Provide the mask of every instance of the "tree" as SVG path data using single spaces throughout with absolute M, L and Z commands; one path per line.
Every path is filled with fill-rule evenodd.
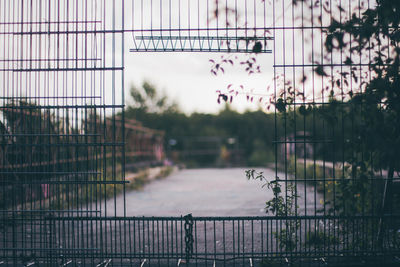
M 340 0 L 336 5 L 331 0 L 292 0 L 293 6 L 297 6 L 304 14 L 309 15 L 310 25 L 315 26 L 314 33 L 321 34 L 322 56 L 317 59 L 313 58 L 312 64 L 316 66 L 311 73 L 305 75 L 299 84 L 304 85 L 309 77 L 318 77 L 325 82 L 321 88 L 312 86 L 313 90 L 320 90 L 319 95 L 329 95 L 329 102 L 321 106 L 307 102 L 303 91 L 291 83 L 290 78 L 285 77 L 286 82 L 271 101 L 278 112 L 294 121 L 296 116 L 290 118 L 290 114 L 311 113 L 325 121 L 332 129 L 339 128 L 343 129 L 342 140 L 346 140 L 347 145 L 342 144 L 344 166 L 342 166 L 342 180 L 335 181 L 336 199 L 328 212 L 334 215 L 382 215 L 393 212 L 394 197 L 393 186 L 394 173 L 400 171 L 400 77 L 400 33 L 399 29 L 400 17 L 400 1 L 385 0 L 367 1 L 348 1 L 345 7 Z M 372 230 L 370 234 L 378 236 L 378 240 L 382 241 L 383 222 L 381 218 L 378 229 Z M 281 201 L 280 195 L 276 194 L 270 203 L 290 206 L 285 199 Z M 250 171 L 248 178 L 263 179 Z M 372 240 L 367 234 L 367 239 L 358 244 L 354 242 L 354 247 Z M 294 100 L 305 103 L 298 108 L 294 107 Z M 334 64 L 341 67 L 339 73 L 334 73 Z M 382 171 L 387 172 L 381 180 L 376 179 Z M 334 147 L 341 140 L 333 140 Z M 369 221 L 365 220 L 367 230 Z M 279 210 L 277 205 L 273 210 Z
M 361 89 L 356 92 L 351 88 L 346 92 L 351 98 L 348 102 L 347 114 L 358 119 L 354 132 L 356 137 L 353 141 L 356 145 L 350 161 L 352 165 L 351 172 L 352 179 L 358 182 L 360 193 L 365 194 L 378 169 L 384 169 L 388 171 L 381 197 L 382 201 L 378 206 L 370 205 L 369 213 L 385 214 L 393 212 L 392 206 L 394 201 L 392 188 L 394 172 L 400 170 L 400 158 L 399 154 L 400 148 L 400 49 L 399 45 L 400 37 L 399 25 L 400 19 L 400 1 L 376 0 L 376 6 L 360 7 L 352 11 L 350 18 L 346 21 L 342 22 L 337 19 L 333 19 L 327 32 L 327 36 L 324 44 L 329 56 L 340 53 L 346 53 L 344 64 L 351 66 L 350 73 L 341 72 L 341 79 L 332 80 L 332 86 L 340 87 L 341 81 L 358 83 Z M 382 241 L 383 224 L 381 219 L 378 231 L 378 240 Z M 367 58 L 368 68 L 363 70 L 360 66 L 363 58 Z M 324 71 L 318 75 L 327 75 Z
M 130 90 L 130 94 L 133 101 L 133 105 L 128 107 L 131 111 L 134 110 L 137 112 L 144 112 L 157 113 L 177 111 L 178 110 L 178 106 L 176 102 L 171 102 L 165 94 L 159 95 L 155 86 L 145 80 L 140 88 L 132 86 Z

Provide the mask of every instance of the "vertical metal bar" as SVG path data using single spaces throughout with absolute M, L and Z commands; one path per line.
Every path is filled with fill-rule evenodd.
M 217 256 L 216 241 L 217 243 L 216 236 L 216 224 L 215 220 L 212 220 L 213 226 L 213 241 L 214 251 L 214 255 L 213 260 L 215 261 L 217 260 Z
M 207 243 L 208 245 L 207 238 L 207 230 L 206 226 L 207 222 L 208 221 L 204 220 L 204 231 L 203 229 L 204 233 L 204 239 L 205 251 L 205 255 L 206 257 L 204 258 L 208 259 L 207 254 Z
M 235 242 L 235 221 L 232 217 L 232 257 L 235 258 L 236 258 Z M 234 266 L 236 266 L 236 261 L 233 261 Z
M 225 232 L 225 220 L 222 220 L 222 236 L 223 252 L 223 261 L 225 267 L 226 259 L 226 247 Z
M 194 234 L 195 250 L 194 255 L 195 259 L 195 263 L 196 267 L 198 266 L 198 257 L 199 253 L 198 252 L 198 244 L 197 240 L 198 242 L 197 227 L 197 220 L 194 220 Z
M 245 262 L 245 220 L 242 220 L 242 256 L 241 254 L 242 258 L 242 263 L 244 266 Z

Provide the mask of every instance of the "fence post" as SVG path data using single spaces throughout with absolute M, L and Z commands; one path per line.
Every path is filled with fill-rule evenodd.
M 188 264 L 193 253 L 193 241 L 194 243 L 193 236 L 193 219 L 192 214 L 187 214 L 189 215 L 184 216 L 185 224 L 184 223 L 185 235 L 185 252 L 186 264 Z

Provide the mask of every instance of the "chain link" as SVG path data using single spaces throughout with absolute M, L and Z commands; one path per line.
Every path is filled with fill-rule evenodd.
M 188 264 L 191 257 L 192 257 L 193 251 L 193 242 L 194 244 L 193 236 L 193 219 L 192 214 L 187 214 L 189 215 L 184 216 L 185 224 L 184 223 L 185 235 L 185 245 L 186 261 Z

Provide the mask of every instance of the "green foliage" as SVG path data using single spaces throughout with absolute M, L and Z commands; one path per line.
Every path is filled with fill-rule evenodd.
M 309 246 L 313 247 L 317 249 L 321 249 L 325 247 L 327 244 L 332 245 L 336 245 L 340 243 L 340 241 L 337 236 L 335 236 L 326 232 L 327 231 L 320 230 L 316 228 L 315 230 L 307 233 L 306 236 L 305 244 Z
M 141 97 L 147 98 L 146 93 L 142 90 L 134 89 L 133 92 L 141 91 L 140 97 L 135 96 L 131 96 L 138 99 L 126 108 L 125 118 L 133 118 L 142 122 L 144 126 L 155 129 L 163 130 L 165 133 L 165 138 L 166 142 L 171 139 L 177 140 L 177 144 L 171 149 L 186 166 L 201 166 L 214 165 L 222 160 L 218 156 L 212 157 L 208 156 L 192 158 L 183 157 L 179 157 L 179 153 L 187 148 L 185 143 L 185 139 L 199 137 L 218 137 L 224 140 L 234 137 L 236 141 L 235 145 L 224 144 L 228 150 L 233 149 L 239 149 L 241 161 L 242 165 L 265 166 L 270 162 L 274 162 L 273 149 L 273 138 L 274 119 L 273 114 L 267 114 L 261 111 L 248 111 L 243 113 L 239 113 L 231 108 L 228 104 L 217 114 L 211 114 L 195 113 L 188 115 L 182 112 L 177 108 L 153 109 L 145 106 L 148 104 L 139 105 L 142 103 L 148 103 L 145 100 L 141 101 Z M 165 99 L 165 103 L 170 103 L 170 99 Z M 166 146 L 168 149 L 168 142 Z
M 326 177 L 323 167 L 322 167 L 316 164 L 304 163 L 303 163 L 302 159 L 296 162 L 294 157 L 292 155 L 288 161 L 287 166 L 287 170 L 288 174 L 290 174 L 292 179 L 308 180 L 312 181 L 314 179 L 322 179 Z
M 374 201 L 370 198 L 374 197 L 381 200 L 383 187 L 382 181 L 371 180 L 369 177 L 373 177 L 373 174 L 368 166 L 358 167 L 355 170 L 351 169 L 355 166 L 345 166 L 343 177 L 334 181 L 325 182 L 324 189 L 327 193 L 326 197 L 327 201 L 325 204 L 329 206 L 328 213 L 344 216 L 348 216 L 364 214 L 372 214 L 377 212 L 381 201 Z
M 342 168 L 341 180 L 333 186 L 338 196 L 332 212 L 343 214 L 354 214 L 378 212 L 379 205 L 371 200 L 372 190 L 375 186 L 371 178 L 375 177 L 377 171 L 382 169 L 387 170 L 388 184 L 392 182 L 394 172 L 400 170 L 400 158 L 398 154 L 400 147 L 400 50 L 399 17 L 400 1 L 378 0 L 376 5 L 366 6 L 351 10 L 347 20 L 341 20 L 341 16 L 333 14 L 324 41 L 326 62 L 341 55 L 346 55 L 343 59 L 343 64 L 350 66 L 340 71 L 339 75 L 328 75 L 323 65 L 316 62 L 317 66 L 314 70 L 315 74 L 329 80 L 331 85 L 323 89 L 330 93 L 330 102 L 324 105 L 306 104 L 297 110 L 293 109 L 291 105 L 300 92 L 287 81 L 285 89 L 281 91 L 275 104 L 279 112 L 293 125 L 299 125 L 298 116 L 303 117 L 306 122 L 308 114 L 312 114 L 313 122 L 316 129 L 320 129 L 319 124 L 323 122 L 327 131 L 323 132 L 324 136 L 328 138 L 332 137 L 332 145 L 322 145 L 317 153 L 317 157 L 323 155 L 325 160 L 334 159 L 339 159 L 348 165 Z M 354 59 L 368 56 L 369 69 L 358 67 Z M 325 7 L 330 3 L 322 1 L 321 5 Z M 307 2 L 303 1 L 310 8 L 314 8 Z M 334 96 L 340 91 L 339 98 Z M 379 198 L 382 193 L 374 196 Z M 341 6 L 336 7 L 341 10 Z
M 376 5 L 351 9 L 348 20 L 343 20 L 341 15 L 332 14 L 331 23 L 326 32 L 324 61 L 329 62 L 334 58 L 345 55 L 342 63 L 349 66 L 338 72 L 339 75 L 328 74 L 324 66 L 317 62 L 314 71 L 316 75 L 330 81 L 330 86 L 321 89 L 330 93 L 329 102 L 322 106 L 310 103 L 297 108 L 292 107 L 295 100 L 307 102 L 298 89 L 293 87 L 290 81 L 286 81 L 284 88 L 278 95 L 275 107 L 288 124 L 288 132 L 300 124 L 307 125 L 310 117 L 314 120 L 310 123 L 327 139 L 331 138 L 331 144 L 324 144 L 316 149 L 316 158 L 334 161 L 340 159 L 342 166 L 334 166 L 332 171 L 336 174 L 331 176 L 319 171 L 318 166 L 298 165 L 294 162 L 289 163 L 288 170 L 297 178 L 312 179 L 321 176 L 329 179 L 324 182 L 316 183 L 317 189 L 325 195 L 324 212 L 337 216 L 345 216 L 383 214 L 388 211 L 388 207 L 395 200 L 390 190 L 395 172 L 400 170 L 400 158 L 398 154 L 400 147 L 400 50 L 399 17 L 400 1 L 378 0 Z M 371 230 L 363 236 L 356 236 L 347 246 L 355 248 L 381 237 L 380 233 L 383 228 L 381 222 L 373 227 L 363 226 Z M 307 240 L 315 245 L 330 238 L 314 232 Z M 368 68 L 363 68 L 353 61 L 368 56 Z M 387 180 L 376 180 L 380 170 L 385 170 Z M 343 220 L 339 230 L 343 233 L 351 230 Z M 303 2 L 312 9 L 314 3 L 298 0 L 293 3 Z M 329 5 L 329 1 L 320 1 L 321 6 Z M 344 10 L 339 5 L 338 10 Z M 318 136 L 313 137 L 318 140 Z
M 269 163 L 271 163 L 275 161 L 275 157 L 271 147 L 268 147 L 262 139 L 255 139 L 253 142 L 253 146 L 252 151 L 248 159 L 248 165 L 251 166 L 265 166 Z
M 316 61 L 317 66 L 314 70 L 315 74 L 329 80 L 332 85 L 323 89 L 330 93 L 330 103 L 322 107 L 312 104 L 306 104 L 299 108 L 297 113 L 291 106 L 295 98 L 302 100 L 302 90 L 293 87 L 290 81 L 286 81 L 284 89 L 279 93 L 275 106 L 289 121 L 298 122 L 297 115 L 305 116 L 311 113 L 317 124 L 322 121 L 330 129 L 326 133 L 333 132 L 333 143 L 338 153 L 329 155 L 329 149 L 324 148 L 330 158 L 340 158 L 344 155 L 343 160 L 353 165 L 357 165 L 359 161 L 365 161 L 367 157 L 362 160 L 363 155 L 373 154 L 374 166 L 370 165 L 374 169 L 400 170 L 400 158 L 398 154 L 400 147 L 400 50 L 399 17 L 400 1 L 378 0 L 376 5 L 365 6 L 351 10 L 347 20 L 343 20 L 339 14 L 332 14 L 331 23 L 326 31 L 324 61 L 329 62 L 333 58 L 343 55 L 343 64 L 350 66 L 340 71 L 339 75 L 328 75 L 321 64 Z M 361 68 L 355 61 L 360 57 L 368 57 L 369 69 Z M 329 5 L 329 1 L 322 1 L 318 4 L 329 10 L 334 10 Z M 301 2 L 313 9 L 312 2 L 297 0 L 294 4 Z M 341 133 L 334 130 L 345 129 Z M 337 9 L 343 10 L 338 3 Z M 348 99 L 343 102 L 342 97 Z M 336 100 L 335 94 L 339 95 Z
M 143 188 L 144 185 L 148 183 L 149 174 L 148 171 L 144 170 L 144 171 L 139 172 L 137 176 L 132 180 L 131 180 L 129 184 L 126 185 L 126 189 L 129 190 L 138 190 L 142 188 Z M 110 194 L 105 197 L 110 197 L 113 195 L 111 194 Z
M 343 90 L 343 84 L 347 85 L 353 83 L 360 85 L 356 93 L 352 87 L 343 91 L 350 97 L 345 105 L 338 105 L 332 96 L 330 104 L 326 108 L 327 112 L 322 114 L 332 127 L 336 127 L 338 123 L 335 117 L 338 113 L 351 122 L 348 140 L 349 148 L 344 150 L 344 161 L 349 164 L 343 167 L 342 177 L 334 187 L 337 197 L 331 208 L 332 213 L 343 215 L 368 214 L 379 214 L 384 211 L 382 201 L 373 201 L 373 199 L 381 199 L 383 194 L 382 185 L 373 180 L 377 171 L 383 169 L 387 170 L 388 187 L 392 184 L 393 172 L 400 170 L 400 158 L 398 154 L 400 147 L 400 49 L 398 45 L 400 41 L 399 26 L 400 18 L 399 14 L 400 1 L 378 0 L 376 6 L 359 10 L 353 10 L 350 18 L 346 21 L 341 21 L 334 17 L 328 29 L 324 45 L 327 51 L 326 58 L 331 58 L 340 53 L 350 55 L 344 60 L 345 64 L 352 66 L 356 65 L 351 56 L 370 55 L 368 64 L 370 66 L 368 70 L 353 67 L 341 72 L 339 78 L 331 77 L 332 85 L 330 89 L 332 93 L 336 90 Z M 385 201 L 393 201 L 388 193 Z
M 155 178 L 158 179 L 163 179 L 167 177 L 171 174 L 173 173 L 174 169 L 174 167 L 172 166 L 164 166 L 160 172 Z
M 325 41 L 325 46 L 330 54 L 347 52 L 360 55 L 370 54 L 370 69 L 361 72 L 358 68 L 351 68 L 350 73 L 341 73 L 345 83 L 361 81 L 361 92 L 355 93 L 351 87 L 347 93 L 352 97 L 346 112 L 350 117 L 358 119 L 353 131 L 356 137 L 355 144 L 355 153 L 361 154 L 372 153 L 380 168 L 400 170 L 400 158 L 398 154 L 400 147 L 400 77 L 399 73 L 400 65 L 400 49 L 398 45 L 400 41 L 399 27 L 400 15 L 399 17 L 400 1 L 378 0 L 375 7 L 365 9 L 359 17 L 356 10 L 349 20 L 342 22 L 334 19 L 329 27 L 328 36 Z M 354 155 L 351 163 L 359 163 L 358 155 Z M 367 73 L 371 78 L 366 82 L 361 80 Z M 348 63 L 353 64 L 351 58 L 347 58 Z M 338 84 L 338 80 L 334 80 L 334 84 Z
M 178 105 L 174 102 L 169 102 L 166 95 L 159 95 L 156 88 L 153 85 L 146 81 L 145 80 L 140 88 L 132 86 L 130 90 L 130 95 L 134 103 L 128 106 L 128 113 L 145 113 L 149 112 L 153 113 L 172 112 L 178 110 Z
M 296 205 L 298 197 L 294 183 L 286 183 L 285 194 L 282 189 L 282 182 L 277 176 L 275 180 L 269 181 L 263 174 L 263 172 L 258 172 L 253 169 L 244 171 L 248 180 L 259 180 L 264 183 L 262 187 L 265 187 L 273 192 L 273 198 L 266 202 L 266 212 L 282 217 L 283 216 L 288 217 L 297 215 L 297 210 L 298 206 Z M 299 220 L 291 218 L 289 218 L 283 222 L 283 226 L 277 231 L 273 233 L 279 244 L 279 247 L 289 252 L 295 250 L 298 244 L 298 232 L 300 225 Z

